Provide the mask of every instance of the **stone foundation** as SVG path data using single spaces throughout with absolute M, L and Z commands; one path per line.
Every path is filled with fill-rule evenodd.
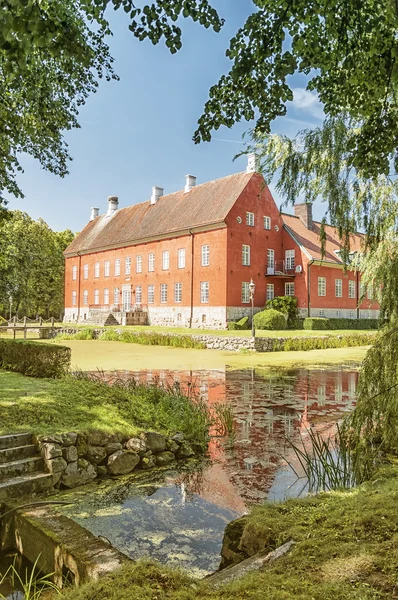
M 358 318 L 358 313 L 356 309 L 346 309 L 324 308 L 316 308 L 314 307 L 310 309 L 310 316 L 313 317 L 338 318 L 350 319 L 354 319 L 354 320 Z M 360 309 L 359 312 L 359 319 L 379 319 L 380 310 L 364 310 Z M 304 318 L 308 317 L 308 308 L 299 308 L 299 317 Z

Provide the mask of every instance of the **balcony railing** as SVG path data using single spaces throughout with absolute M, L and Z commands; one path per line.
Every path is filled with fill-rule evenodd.
M 291 276 L 295 274 L 295 266 L 289 261 L 279 260 L 281 261 L 274 261 L 274 266 L 267 266 L 266 271 L 266 275 L 287 275 Z

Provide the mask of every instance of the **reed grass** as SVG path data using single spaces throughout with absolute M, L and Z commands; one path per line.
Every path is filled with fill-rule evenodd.
M 41 575 L 37 566 L 40 555 L 37 558 L 30 572 L 26 568 L 24 576 L 20 574 L 16 566 L 17 555 L 16 555 L 12 564 L 8 568 L 4 574 L 0 574 L 0 585 L 9 582 L 12 587 L 20 589 L 23 594 L 24 600 L 39 600 L 51 590 L 53 598 L 55 594 L 59 595 L 61 591 L 56 584 L 51 581 L 53 574 Z M 9 596 L 5 596 L 0 593 L 0 600 L 6 600 Z

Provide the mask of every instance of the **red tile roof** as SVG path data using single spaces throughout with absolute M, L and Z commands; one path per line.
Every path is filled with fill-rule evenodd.
M 326 247 L 324 257 L 321 253 L 321 244 L 320 237 L 321 223 L 314 221 L 312 230 L 307 229 L 299 217 L 282 213 L 282 217 L 284 225 L 287 230 L 301 246 L 303 246 L 312 259 L 336 262 L 342 264 L 342 259 L 334 252 L 341 249 L 342 243 L 336 228 L 329 225 L 325 225 L 326 239 Z M 350 247 L 351 251 L 360 251 L 362 242 L 364 238 L 363 234 L 358 233 L 352 235 L 350 241 Z
M 153 205 L 148 201 L 120 209 L 111 215 L 102 215 L 89 222 L 86 226 L 75 238 L 65 251 L 65 255 L 73 254 L 77 252 L 98 250 L 111 246 L 115 247 L 133 244 L 144 239 L 216 223 L 223 222 L 236 201 L 250 180 L 256 174 L 242 172 L 195 186 L 186 194 L 183 190 L 163 196 Z

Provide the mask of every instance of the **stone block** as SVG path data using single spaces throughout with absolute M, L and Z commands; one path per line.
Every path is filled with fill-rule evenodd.
M 67 467 L 67 462 L 61 457 L 55 457 L 57 458 L 49 459 L 45 460 L 45 462 L 46 470 L 50 473 L 58 473 L 64 471 Z
M 144 440 L 146 444 L 147 449 L 151 450 L 153 454 L 156 454 L 165 451 L 166 447 L 166 437 L 160 433 L 154 432 L 147 432 L 139 436 Z
M 107 455 L 110 455 L 122 449 L 122 444 L 119 442 L 111 442 L 107 444 L 106 449 Z
M 139 466 L 140 468 L 145 469 L 153 468 L 156 464 L 156 458 L 153 454 L 148 456 L 144 456 L 141 460 Z
M 135 452 L 141 456 L 141 458 L 145 454 L 147 450 L 147 446 L 145 440 L 141 438 L 135 437 L 133 437 L 128 440 L 125 445 L 127 449 Z
M 101 465 L 97 467 L 97 473 L 98 477 L 103 477 L 107 475 L 108 473 L 108 471 L 107 466 L 103 465 Z
M 166 451 L 164 451 L 156 455 L 156 463 L 158 466 L 162 466 L 171 462 L 175 460 L 175 456 L 172 452 Z
M 95 479 L 97 475 L 97 469 L 90 463 L 84 459 L 79 459 L 77 462 L 69 463 L 66 468 L 62 475 L 61 482 L 65 487 L 71 488 L 75 487 L 89 483 Z
M 171 439 L 179 445 L 181 445 L 184 440 L 184 435 L 182 432 L 178 432 L 172 436 Z
M 173 453 L 176 453 L 179 448 L 179 444 L 174 441 L 175 440 L 169 439 L 167 440 L 166 441 L 166 450 Z
M 120 450 L 113 454 L 108 457 L 108 467 L 109 473 L 113 475 L 126 474 L 130 473 L 136 466 L 140 461 L 140 457 L 134 452 L 128 450 L 124 451 Z
M 76 445 L 77 437 L 77 433 L 73 432 L 70 432 L 62 434 L 62 445 L 65 447 L 75 446 Z
M 91 463 L 97 465 L 103 462 L 107 456 L 107 451 L 105 447 L 99 446 L 92 446 L 88 445 L 86 449 L 85 458 Z
M 47 460 L 54 459 L 52 458 L 62 457 L 62 449 L 60 444 L 49 442 L 48 444 L 47 442 L 42 444 L 41 448 L 41 452 L 44 459 Z
M 72 446 L 64 447 L 62 450 L 62 455 L 64 459 L 67 463 L 76 462 L 78 459 L 78 454 L 77 450 L 75 446 L 71 445 Z
M 184 441 L 181 445 L 179 449 L 176 454 L 177 458 L 181 459 L 186 458 L 188 458 L 194 455 L 195 453 L 191 446 L 186 442 Z

